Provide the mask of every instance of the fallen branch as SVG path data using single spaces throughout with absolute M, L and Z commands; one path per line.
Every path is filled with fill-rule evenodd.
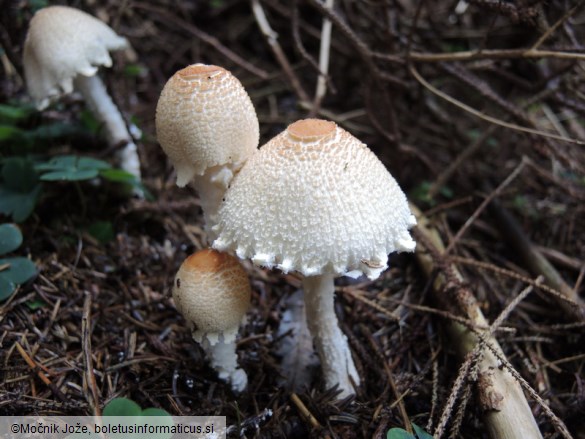
M 508 371 L 499 367 L 501 363 L 491 350 L 484 350 L 483 355 L 478 360 L 478 384 L 477 388 L 484 413 L 484 419 L 488 432 L 493 439 L 521 438 L 542 438 L 541 434 L 520 385 Z M 436 300 L 443 306 L 449 304 L 450 299 L 454 299 L 462 312 L 468 318 L 478 327 L 490 327 L 471 291 L 462 286 L 463 277 L 454 266 L 450 265 L 443 268 L 436 276 L 433 285 Z M 418 225 L 414 232 L 418 242 L 416 257 L 425 274 L 430 278 L 434 274 L 437 267 L 436 258 L 440 259 L 445 247 L 437 231 L 431 228 L 429 222 L 416 207 L 411 204 L 411 208 L 417 218 Z M 448 329 L 451 337 L 456 344 L 462 358 L 474 357 L 474 348 L 482 342 L 480 336 L 487 336 L 484 340 L 496 349 L 503 359 L 504 355 L 495 338 L 489 334 L 489 330 L 478 329 L 472 330 L 456 322 L 449 322 Z M 455 290 L 453 295 L 448 295 L 449 289 Z

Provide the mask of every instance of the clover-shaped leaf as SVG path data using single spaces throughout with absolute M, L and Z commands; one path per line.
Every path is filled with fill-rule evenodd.
M 115 398 L 107 404 L 103 411 L 103 417 L 115 417 L 115 425 L 138 425 L 143 424 L 165 426 L 170 427 L 175 424 L 170 414 L 164 410 L 155 408 L 148 408 L 143 410 L 136 402 L 126 398 Z M 157 434 L 149 436 L 158 439 L 169 439 L 173 434 L 161 432 Z M 129 439 L 139 438 L 141 436 L 128 434 L 118 435 L 115 434 L 110 437 Z M 104 424 L 108 421 L 104 419 Z
M 11 257 L 7 258 L 0 258 L 0 301 L 7 299 L 16 290 L 17 286 L 26 282 L 37 274 L 37 269 L 34 263 L 29 259 L 22 257 Z M 20 230 L 14 224 L 2 224 L 0 227 L 0 256 L 17 249 L 21 244 L 23 239 Z
M 111 165 L 104 161 L 86 157 L 81 157 L 69 155 L 52 158 L 49 162 L 39 164 L 35 166 L 36 170 L 42 172 L 47 171 L 41 175 L 40 179 L 44 181 L 78 181 L 87 180 L 98 177 L 102 170 L 111 169 Z
M 0 227 L 0 255 L 6 254 L 18 248 L 22 244 L 23 238 L 19 228 L 12 224 L 2 224 Z
M 423 429 L 416 424 L 412 423 L 412 427 L 414 431 L 414 434 L 410 433 L 405 430 L 401 428 L 394 428 L 390 429 L 387 433 L 387 439 L 433 439 L 433 436 L 428 433 Z
M 23 222 L 33 211 L 42 188 L 31 160 L 19 157 L 11 157 L 3 161 L 1 173 L 0 194 L 0 213 L 9 216 L 16 222 Z

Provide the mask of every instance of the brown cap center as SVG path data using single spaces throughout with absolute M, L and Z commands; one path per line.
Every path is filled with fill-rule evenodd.
M 212 249 L 203 249 L 189 256 L 184 262 L 185 267 L 186 267 L 193 271 L 197 271 L 207 273 L 216 273 L 229 256 L 228 254 L 219 252 Z
M 336 128 L 336 124 L 334 122 L 317 119 L 305 119 L 293 123 L 287 127 L 287 131 L 292 137 L 298 140 L 306 142 L 309 141 L 316 141 L 334 132 Z
M 219 74 L 225 73 L 225 69 L 214 65 L 195 64 L 187 67 L 177 72 L 180 77 L 185 80 L 194 80 L 201 79 L 207 76 L 210 78 Z

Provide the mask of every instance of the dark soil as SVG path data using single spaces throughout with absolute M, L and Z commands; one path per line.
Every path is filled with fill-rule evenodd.
M 385 438 L 390 427 L 404 427 L 407 419 L 433 432 L 440 420 L 462 361 L 444 329 L 449 317 L 433 311 L 444 304 L 433 299 L 431 279 L 426 279 L 412 254 L 392 255 L 391 266 L 377 281 L 352 283 L 339 278 L 338 315 L 351 346 L 363 383 L 354 399 L 337 401 L 334 390 L 322 388 L 320 371 L 314 369 L 310 383 L 294 392 L 321 425 L 314 428 L 291 398 L 292 390 L 283 385 L 278 329 L 287 298 L 301 286 L 297 277 L 246 265 L 253 285 L 253 305 L 238 344 L 240 362 L 250 379 L 248 392 L 235 396 L 208 365 L 169 296 L 176 269 L 187 255 L 206 246 L 197 194 L 175 186 L 173 170 L 155 139 L 154 111 L 161 88 L 175 71 L 195 62 L 224 66 L 243 82 L 258 112 L 262 145 L 292 122 L 312 115 L 333 120 L 370 146 L 414 202 L 433 220 L 447 244 L 464 227 L 450 252 L 464 262 L 457 266 L 490 321 L 527 286 L 526 281 L 475 263 L 487 263 L 534 280 L 538 275 L 510 242 L 492 210 L 480 206 L 492 193 L 536 247 L 553 264 L 572 291 L 582 294 L 585 264 L 585 146 L 567 139 L 585 139 L 585 62 L 562 54 L 585 54 L 585 13 L 571 1 L 524 0 L 516 2 L 473 0 L 468 2 L 336 1 L 327 94 L 319 106 L 313 105 L 323 8 L 318 1 L 261 1 L 290 69 L 288 75 L 257 26 L 249 1 L 83 1 L 67 2 L 102 19 L 131 41 L 134 53 L 116 53 L 114 68 L 101 72 L 117 104 L 145 133 L 139 144 L 146 188 L 155 196 L 153 201 L 130 199 L 114 184 L 47 184 L 34 214 L 21 227 L 26 241 L 19 252 L 37 262 L 40 274 L 0 306 L 0 414 L 91 414 L 117 396 L 129 397 L 144 407 L 160 407 L 175 415 L 223 415 L 247 437 Z M 585 337 L 583 321 L 562 307 L 551 293 L 537 288 L 511 312 L 497 336 L 509 361 L 575 438 L 585 438 Z M 22 46 L 35 1 L 0 0 L 0 42 L 5 53 L 0 84 L 0 101 L 16 103 L 28 100 L 22 77 Z M 443 437 L 488 438 L 472 382 L 470 400 L 458 396 Z M 43 145 L 43 154 L 72 153 L 112 160 L 104 141 L 85 133 Z M 39 115 L 30 124 L 59 120 L 79 125 L 83 102 L 70 96 Z M 544 437 L 559 437 L 558 425 L 536 400 L 527 397 Z M 96 221 L 111 222 L 116 235 L 103 244 L 86 231 Z M 425 87 L 420 78 L 480 114 L 472 114 Z M 539 41 L 538 49 L 555 53 L 532 59 L 523 52 Z M 15 345 L 19 343 L 39 367 L 32 370 Z M 494 195 L 493 191 L 524 162 L 516 177 Z M 456 60 L 453 53 L 477 51 L 472 60 Z M 37 376 L 41 370 L 51 382 L 50 387 Z M 486 116 L 514 126 L 496 126 Z M 424 54 L 443 54 L 442 60 Z M 0 157 L 18 153 L 0 151 Z

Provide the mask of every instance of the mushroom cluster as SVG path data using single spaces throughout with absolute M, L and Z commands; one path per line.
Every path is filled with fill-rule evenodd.
M 105 86 L 97 74 L 99 66 L 112 67 L 112 60 L 108 52 L 128 48 L 128 43 L 126 39 L 117 35 L 109 26 L 92 16 L 75 8 L 63 6 L 51 6 L 39 10 L 31 20 L 24 45 L 23 63 L 27 88 L 38 109 L 42 110 L 61 95 L 70 93 L 75 89 L 79 91 L 99 122 L 103 124 L 107 139 L 111 146 L 124 146 L 117 155 L 122 168 L 140 179 L 140 164 L 136 147 L 120 112 L 108 94 Z
M 256 265 L 302 274 L 308 327 L 312 334 L 320 358 L 327 387 L 339 386 L 341 396 L 353 395 L 360 380 L 347 339 L 340 329 L 334 309 L 334 278 L 340 276 L 377 278 L 388 266 L 388 253 L 399 251 L 413 251 L 415 246 L 408 230 L 417 222 L 409 209 L 405 195 L 380 161 L 363 143 L 331 121 L 308 119 L 295 122 L 258 150 L 258 122 L 251 102 L 240 83 L 227 71 L 219 67 L 197 64 L 178 71 L 166 84 L 158 103 L 156 123 L 159 141 L 176 169 L 178 186 L 183 186 L 192 180 L 200 196 L 209 240 L 214 249 L 235 254 L 242 259 L 249 259 Z

